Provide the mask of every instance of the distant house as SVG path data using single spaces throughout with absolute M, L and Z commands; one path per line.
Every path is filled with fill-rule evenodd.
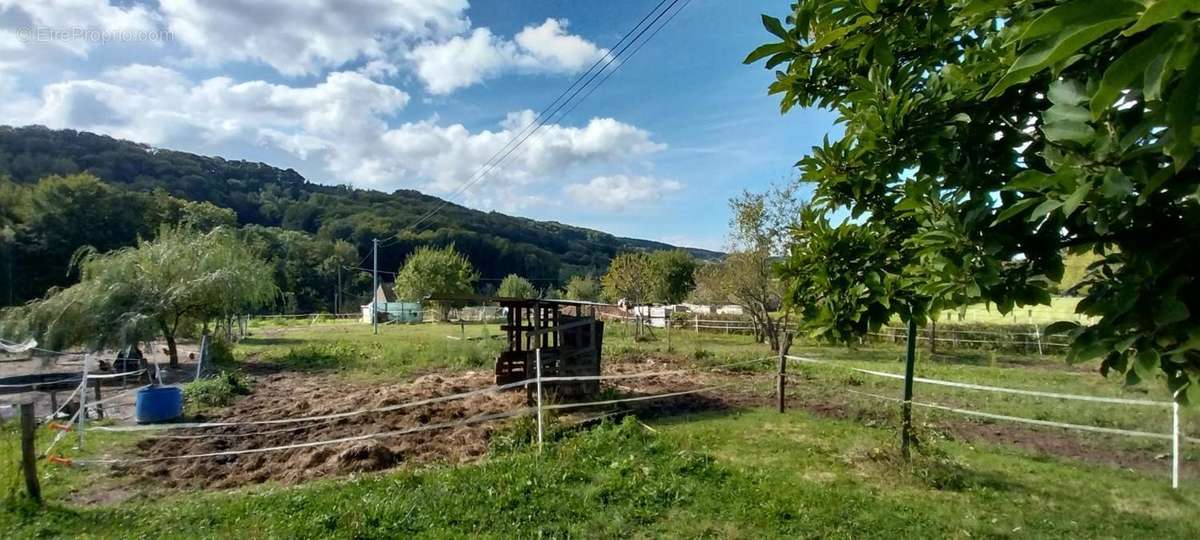
M 369 303 L 362 306 L 362 320 L 369 325 L 372 321 L 372 306 L 374 306 L 380 322 L 419 322 L 423 320 L 423 314 L 422 305 L 418 302 L 405 302 L 399 301 L 392 284 L 381 283 L 375 292 L 373 303 Z
M 742 306 L 729 304 L 730 305 L 723 305 L 716 308 L 716 313 L 720 315 L 731 315 L 742 316 L 746 314 L 745 310 Z

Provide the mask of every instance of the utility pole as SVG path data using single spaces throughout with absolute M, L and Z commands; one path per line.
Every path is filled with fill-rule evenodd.
M 334 307 L 335 315 L 335 319 L 340 313 L 340 298 L 342 291 L 341 273 L 342 265 L 339 263 L 337 266 L 337 288 L 335 292 L 334 299 L 335 303 Z
M 379 286 L 378 277 L 378 238 L 373 238 L 373 283 L 371 308 L 372 314 L 373 333 L 378 336 L 378 318 L 377 303 Z

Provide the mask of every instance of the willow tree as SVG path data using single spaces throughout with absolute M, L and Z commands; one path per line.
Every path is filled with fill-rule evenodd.
M 264 262 L 252 252 L 229 229 L 219 228 L 205 233 L 183 228 L 162 228 L 155 239 L 141 241 L 135 246 L 104 253 L 86 250 L 77 253 L 73 265 L 79 269 L 80 282 L 65 288 L 51 290 L 44 299 L 4 312 L 4 334 L 31 334 L 52 349 L 81 345 L 95 349 L 131 344 L 161 336 L 167 343 L 171 367 L 178 367 L 177 337 L 182 330 L 199 322 L 264 306 L 272 302 L 278 293 Z
M 1099 319 L 1091 324 L 1060 323 L 1050 330 L 1066 330 L 1072 338 L 1069 361 L 1101 360 L 1101 372 L 1122 374 L 1130 384 L 1161 375 L 1178 402 L 1200 403 L 1200 291 L 1195 269 L 1195 247 L 1200 238 L 1200 175 L 1195 154 L 1200 81 L 1200 4 L 1193 0 L 957 0 L 799 0 L 784 21 L 764 15 L 764 27 L 775 37 L 745 59 L 778 71 L 769 91 L 781 98 L 781 109 L 816 106 L 835 110 L 845 132 L 815 148 L 798 163 L 805 180 L 815 183 L 813 225 L 798 237 L 789 262 L 795 299 L 809 304 L 819 335 L 844 338 L 878 326 L 894 315 L 923 320 L 925 312 L 986 301 L 1006 312 L 1016 306 L 1048 302 L 1050 289 L 1062 278 L 1064 252 L 1090 252 L 1099 258 L 1083 279 L 1088 292 L 1076 310 Z M 836 211 L 858 218 L 830 225 Z M 824 276 L 808 272 L 825 264 L 831 271 Z

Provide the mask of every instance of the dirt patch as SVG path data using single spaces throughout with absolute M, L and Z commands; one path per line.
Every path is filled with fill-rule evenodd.
M 487 453 L 491 435 L 512 420 L 504 419 L 375 438 L 366 438 L 325 445 L 266 452 L 156 461 L 115 467 L 119 475 L 170 487 L 227 488 L 269 481 L 292 484 L 322 477 L 383 470 L 399 466 L 438 463 L 456 464 L 476 461 Z M 136 457 L 148 458 L 202 454 L 275 447 L 315 441 L 328 441 L 443 424 L 485 415 L 495 415 L 526 407 L 525 392 L 519 390 L 481 394 L 450 402 L 296 424 L 244 425 L 201 430 L 174 430 L 142 440 L 136 445 Z M 468 372 L 459 374 L 427 374 L 408 383 L 380 384 L 349 382 L 330 375 L 286 373 L 258 375 L 253 393 L 205 421 L 244 422 L 331 414 L 364 409 L 374 409 L 484 388 L 494 384 L 491 372 Z M 564 409 L 558 416 L 566 424 L 602 413 L 636 413 L 643 417 L 681 414 L 733 407 L 741 402 L 735 386 L 715 391 L 610 406 Z M 606 385 L 600 400 L 689 391 L 732 382 L 738 375 L 701 373 L 618 380 Z M 662 371 L 684 367 L 665 361 L 609 364 L 605 373 L 620 374 Z
M 340 443 L 268 452 L 143 463 L 119 468 L 121 472 L 176 487 L 224 488 L 272 480 L 290 484 L 324 476 L 382 470 L 402 464 L 438 462 L 455 463 L 469 462 L 485 454 L 490 433 L 503 423 L 485 422 L 416 432 L 400 436 L 360 439 Z M 523 407 L 523 392 L 507 392 L 478 395 L 452 402 L 296 424 L 234 426 L 203 430 L 179 430 L 141 441 L 137 446 L 138 457 L 178 456 L 275 447 L 307 442 L 335 440 L 453 422 L 479 415 L 501 413 Z M 312 416 L 383 407 L 486 387 L 492 383 L 491 373 L 469 372 L 455 375 L 427 375 L 405 384 L 375 385 L 345 382 L 329 376 L 294 374 L 273 374 L 258 379 L 254 392 L 210 421 L 236 422 Z

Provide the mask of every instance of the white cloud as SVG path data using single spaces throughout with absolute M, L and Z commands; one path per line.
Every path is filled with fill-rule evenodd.
M 388 121 L 411 99 L 406 93 L 356 72 L 333 72 L 315 86 L 297 87 L 260 81 L 237 82 L 225 76 L 193 82 L 175 70 L 157 66 L 131 65 L 107 71 L 94 79 L 70 80 L 45 86 L 40 96 L 16 101 L 22 109 L 0 106 L 0 124 L 42 123 L 50 127 L 97 131 L 153 145 L 203 153 L 230 148 L 268 148 L 295 156 L 315 180 L 333 180 L 376 189 L 416 188 L 440 195 L 452 194 L 532 121 L 536 114 L 529 110 L 511 113 L 494 129 L 472 130 L 461 124 L 443 124 L 435 118 L 396 124 Z M 465 194 L 467 204 L 509 210 L 544 202 L 534 185 L 585 167 L 616 163 L 628 166 L 666 148 L 642 128 L 610 118 L 594 118 L 579 127 L 547 123 L 483 181 Z M 0 84 L 0 101 L 17 95 Z M 226 155 L 232 158 L 251 158 L 262 153 L 250 150 L 244 155 Z M 622 189 L 632 190 L 642 179 L 636 178 Z
M 540 26 L 526 26 L 512 41 L 496 36 L 488 28 L 476 28 L 469 35 L 452 37 L 440 42 L 429 41 L 416 46 L 407 56 L 415 66 L 417 74 L 432 94 L 447 94 L 511 71 L 531 73 L 571 73 L 580 71 L 605 55 L 607 51 L 580 37 L 566 33 L 567 21 L 548 19 Z
M 580 71 L 605 55 L 607 51 L 580 37 L 566 33 L 568 21 L 548 18 L 541 26 L 528 26 L 516 35 L 514 40 L 519 47 L 537 61 L 537 65 L 549 71 L 574 72 Z
M 564 188 L 565 193 L 579 204 L 599 206 L 604 209 L 618 211 L 634 206 L 644 205 L 658 201 L 667 193 L 677 191 L 683 188 L 683 184 L 677 181 L 646 176 L 635 176 L 620 174 L 609 176 L 598 176 L 585 183 L 571 184 Z
M 360 58 L 382 58 L 403 42 L 452 35 L 466 30 L 470 25 L 464 14 L 469 4 L 464 0 L 160 0 L 160 7 L 174 38 L 186 46 L 199 58 L 214 64 L 229 60 L 261 62 L 286 75 L 316 74 L 327 68 L 336 68 Z
M 163 42 L 163 22 L 159 13 L 141 4 L 117 6 L 107 0 L 0 0 L 0 67 L 15 66 L 43 69 L 66 58 L 86 58 L 95 47 L 108 45 L 121 46 L 137 40 L 136 46 L 161 46 Z
M 203 152 L 204 145 L 242 138 L 254 143 L 271 143 L 302 157 L 328 146 L 330 133 L 377 132 L 386 128 L 381 116 L 392 114 L 405 106 L 409 99 L 407 94 L 390 86 L 379 84 L 355 72 L 337 72 L 329 74 L 324 81 L 310 87 L 293 87 L 257 81 L 238 83 L 227 77 L 212 78 L 193 84 L 177 71 L 157 66 L 133 65 L 107 71 L 98 79 L 74 80 L 45 86 L 38 108 L 22 118 L 0 118 L 0 123 L 26 124 L 31 119 L 50 127 L 95 130 L 155 145 L 176 146 Z M 314 133 L 326 134 L 314 139 Z

